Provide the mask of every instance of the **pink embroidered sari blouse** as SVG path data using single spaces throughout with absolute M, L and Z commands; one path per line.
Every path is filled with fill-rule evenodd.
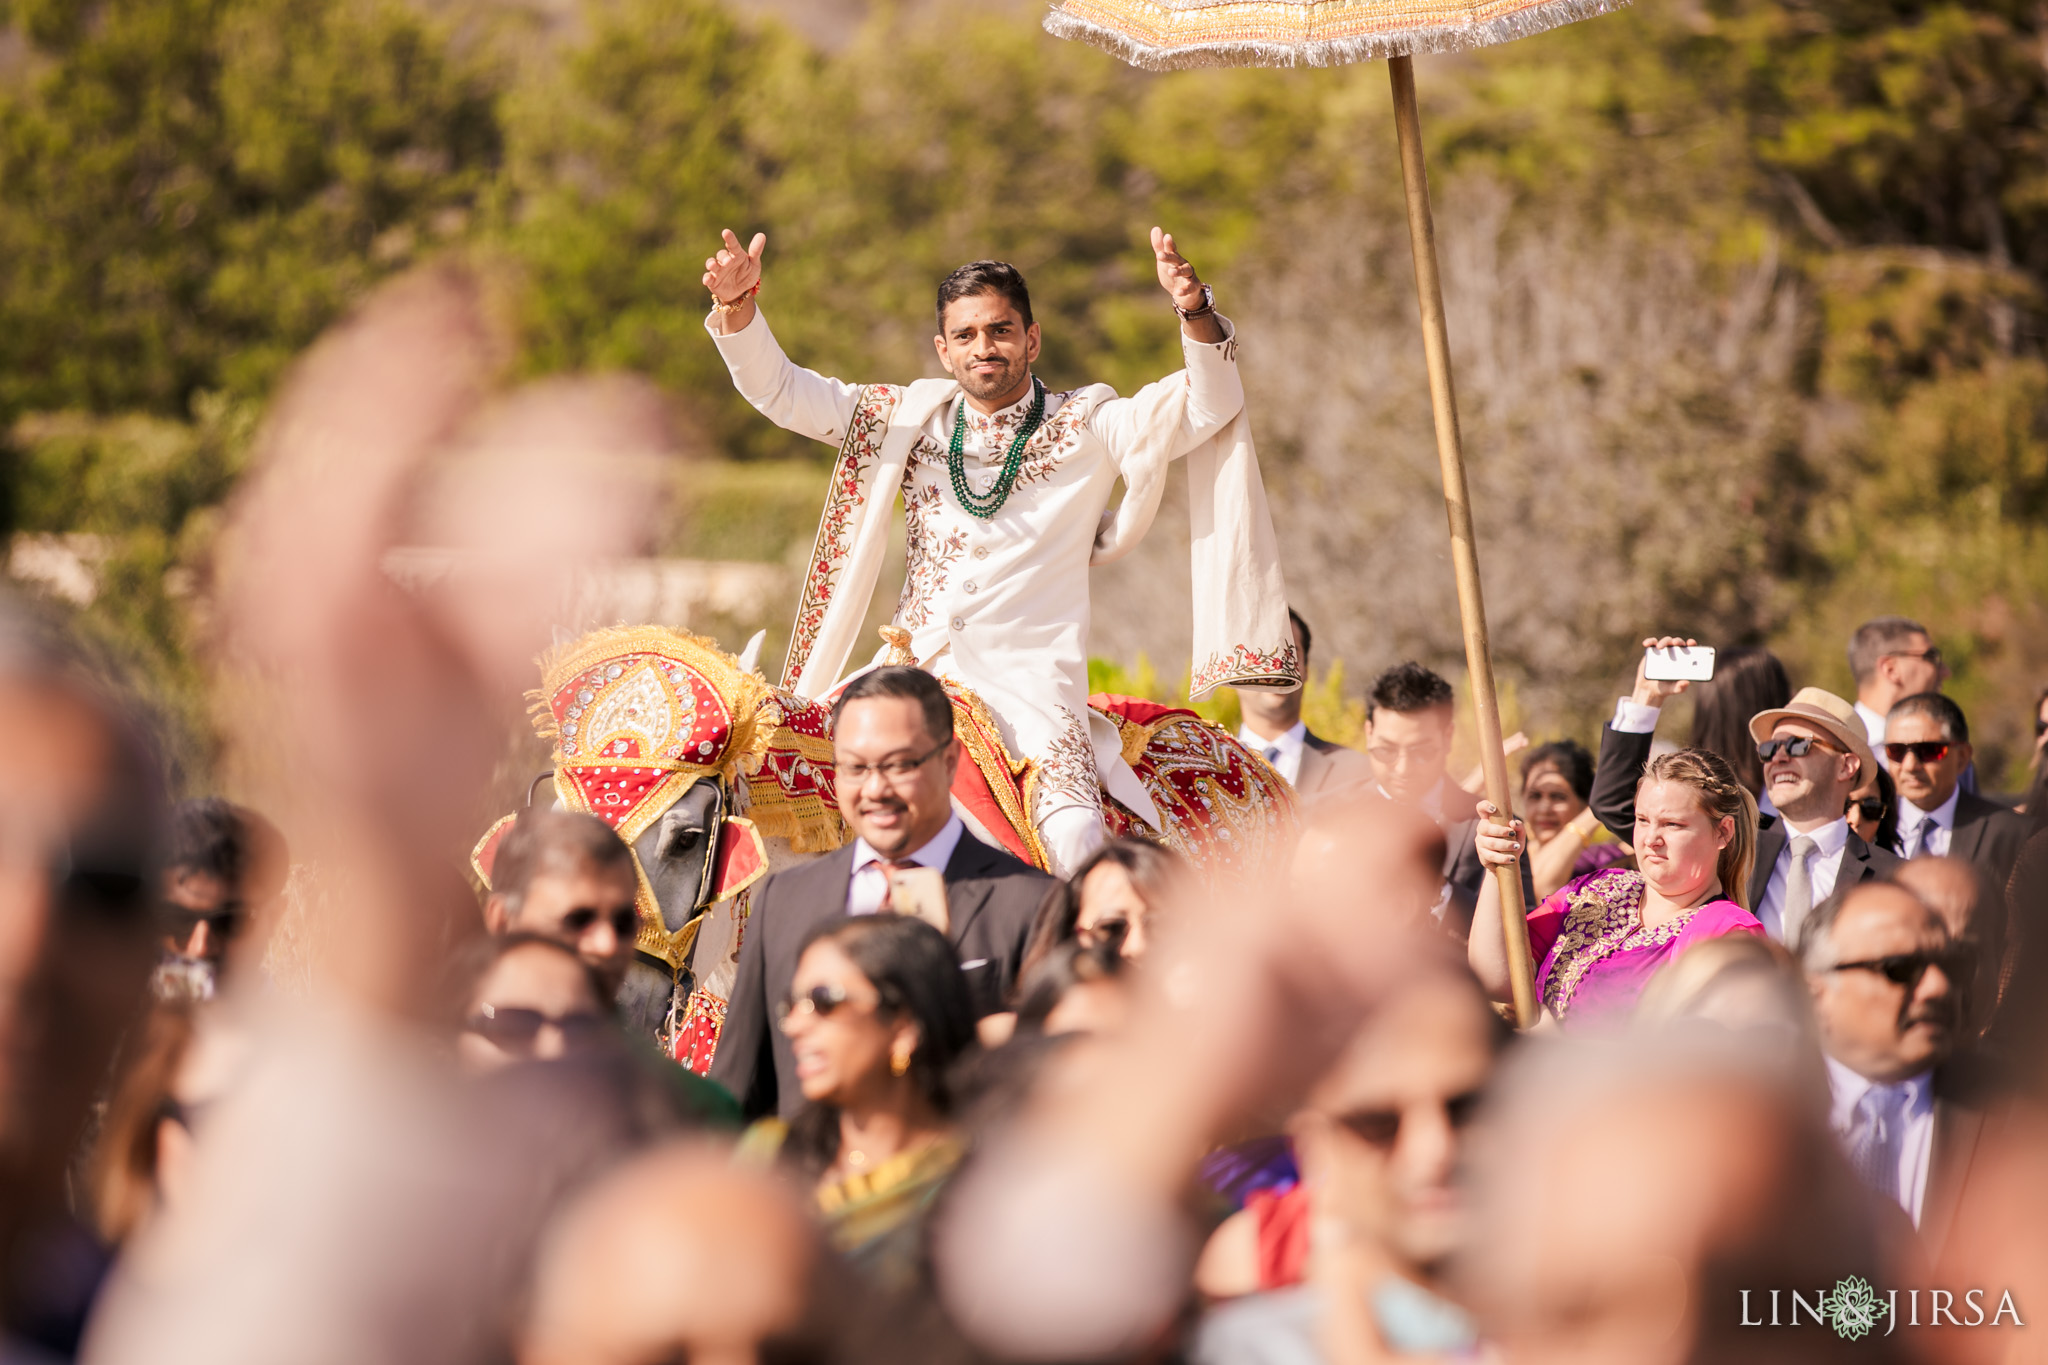
M 1527 918 L 1532 958 L 1538 962 L 1537 989 L 1544 1006 L 1563 1023 L 1576 1026 L 1624 1016 L 1632 1010 L 1652 974 L 1695 942 L 1731 933 L 1764 933 L 1761 922 L 1730 899 L 1718 898 L 1700 905 L 1668 924 L 1646 931 L 1640 925 L 1645 884 L 1641 875 L 1631 869 L 1605 869 L 1574 879 L 1540 904 Z

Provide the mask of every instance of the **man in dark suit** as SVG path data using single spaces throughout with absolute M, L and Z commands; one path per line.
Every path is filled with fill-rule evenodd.
M 839 806 L 856 839 L 852 844 L 811 863 L 772 875 L 755 891 L 743 935 L 734 986 L 710 1075 L 734 1093 L 748 1118 L 778 1112 L 787 1119 L 803 1107 L 791 1044 L 778 1025 L 803 944 L 814 927 L 846 915 L 916 910 L 908 883 L 921 866 L 943 875 L 946 931 L 955 947 L 978 1017 L 1004 1011 L 1037 912 L 1058 884 L 1039 870 L 972 837 L 951 809 L 950 790 L 959 759 L 949 702 L 935 677 L 917 668 L 883 667 L 858 676 L 844 689 L 835 707 L 833 730 Z
M 1264 757 L 1292 785 L 1305 810 L 1329 797 L 1355 794 L 1370 786 L 1373 772 L 1365 756 L 1356 750 L 1320 737 L 1308 729 L 1302 717 L 1303 689 L 1282 693 L 1261 689 L 1239 691 L 1242 721 L 1238 740 Z M 1300 655 L 1304 680 L 1308 675 L 1312 632 L 1303 618 L 1290 607 L 1289 615 L 1294 641 Z
M 1372 791 L 1388 800 L 1420 810 L 1436 823 L 1445 836 L 1444 891 L 1435 912 L 1442 925 L 1461 942 L 1469 935 L 1477 894 L 1487 873 L 1478 856 L 1475 840 L 1480 799 L 1453 781 L 1446 770 L 1454 730 L 1453 693 L 1449 682 L 1412 660 L 1383 671 L 1368 690 L 1367 755 L 1374 779 Z M 1533 876 L 1526 852 L 1520 857 L 1525 907 L 1535 905 Z
M 1960 778 L 1974 759 L 1966 717 L 1952 699 L 1929 691 L 1899 700 L 1887 716 L 1885 749 L 1898 790 L 1900 851 L 1908 858 L 1947 856 L 1972 861 L 2001 892 L 2007 885 L 2026 835 L 2026 821 L 2013 811 L 1963 789 Z
M 1969 955 L 1950 938 L 1940 914 L 1903 887 L 1883 882 L 1860 885 L 1818 907 L 1803 928 L 1798 952 L 1812 992 L 1832 1095 L 1831 1123 L 1857 1172 L 1874 1190 L 1896 1201 L 1913 1220 L 1933 1261 L 1939 1257 L 1972 1172 L 1987 1121 L 1995 1118 L 2006 1105 L 1964 1045 L 1962 994 L 1971 969 Z
M 1852 703 L 1819 688 L 1804 688 L 1785 707 L 1760 713 L 1749 722 L 1764 761 L 1766 792 L 1778 813 L 1760 817 L 1755 860 L 1747 889 L 1748 905 L 1774 939 L 1796 941 L 1801 921 L 1833 892 L 1888 874 L 1900 861 L 1888 850 L 1873 848 L 1850 830 L 1845 816 L 1850 795 L 1876 763 Z M 1634 840 L 1635 788 L 1652 751 L 1654 724 L 1664 700 L 1686 688 L 1685 682 L 1660 682 L 1644 678 L 1639 664 L 1636 690 L 1619 704 L 1615 719 L 1605 728 L 1590 803 L 1597 818 L 1626 843 Z M 1652 647 L 1691 642 L 1668 639 L 1645 642 Z

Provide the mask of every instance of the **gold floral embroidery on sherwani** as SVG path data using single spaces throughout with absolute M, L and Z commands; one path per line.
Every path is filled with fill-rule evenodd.
M 1095 752 L 1084 720 L 1062 705 L 1056 708 L 1060 729 L 1044 753 L 1036 758 L 1033 770 L 1026 779 L 1034 821 L 1042 824 L 1047 813 L 1074 804 L 1101 811 L 1101 793 Z
M 915 459 L 906 476 L 903 491 L 906 522 L 906 577 L 893 622 L 912 631 L 929 624 L 933 599 L 944 588 L 950 571 L 966 551 L 966 533 L 957 527 L 946 531 L 939 522 L 945 496 L 939 484 L 930 480 Z M 920 442 L 918 456 L 924 455 L 926 442 Z
M 1628 871 L 1611 871 L 1588 880 L 1570 899 L 1563 926 L 1551 952 L 1552 965 L 1541 986 L 1545 1007 L 1560 1020 L 1567 1014 L 1579 986 L 1590 969 L 1617 952 L 1658 946 L 1676 939 L 1696 912 L 1687 910 L 1668 922 L 1646 931 L 1640 923 L 1646 884 L 1640 874 Z

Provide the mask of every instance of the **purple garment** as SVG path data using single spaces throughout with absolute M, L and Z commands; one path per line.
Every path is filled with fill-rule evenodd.
M 1626 860 L 1630 855 L 1620 843 L 1608 841 L 1592 845 L 1583 849 L 1574 861 L 1571 877 L 1578 878 L 1612 867 Z
M 1616 1019 L 1630 1014 L 1650 978 L 1665 964 L 1699 941 L 1732 933 L 1764 933 L 1760 920 L 1726 897 L 1704 903 L 1669 924 L 1646 932 L 1639 928 L 1645 882 L 1639 873 L 1625 869 L 1608 869 L 1574 879 L 1538 906 L 1528 919 L 1532 956 L 1538 959 L 1537 987 L 1546 1009 L 1573 1028 Z
M 1198 1180 L 1235 1208 L 1242 1208 L 1249 1195 L 1263 1188 L 1282 1192 L 1299 1182 L 1299 1175 L 1290 1139 L 1282 1134 L 1254 1139 L 1215 1150 L 1202 1160 Z

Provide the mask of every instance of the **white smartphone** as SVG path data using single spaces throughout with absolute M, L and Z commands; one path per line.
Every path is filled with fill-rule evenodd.
M 1705 681 L 1713 677 L 1715 650 L 1710 646 L 1675 646 L 1667 648 L 1650 648 L 1645 651 L 1644 677 L 1649 680 L 1664 681 Z

